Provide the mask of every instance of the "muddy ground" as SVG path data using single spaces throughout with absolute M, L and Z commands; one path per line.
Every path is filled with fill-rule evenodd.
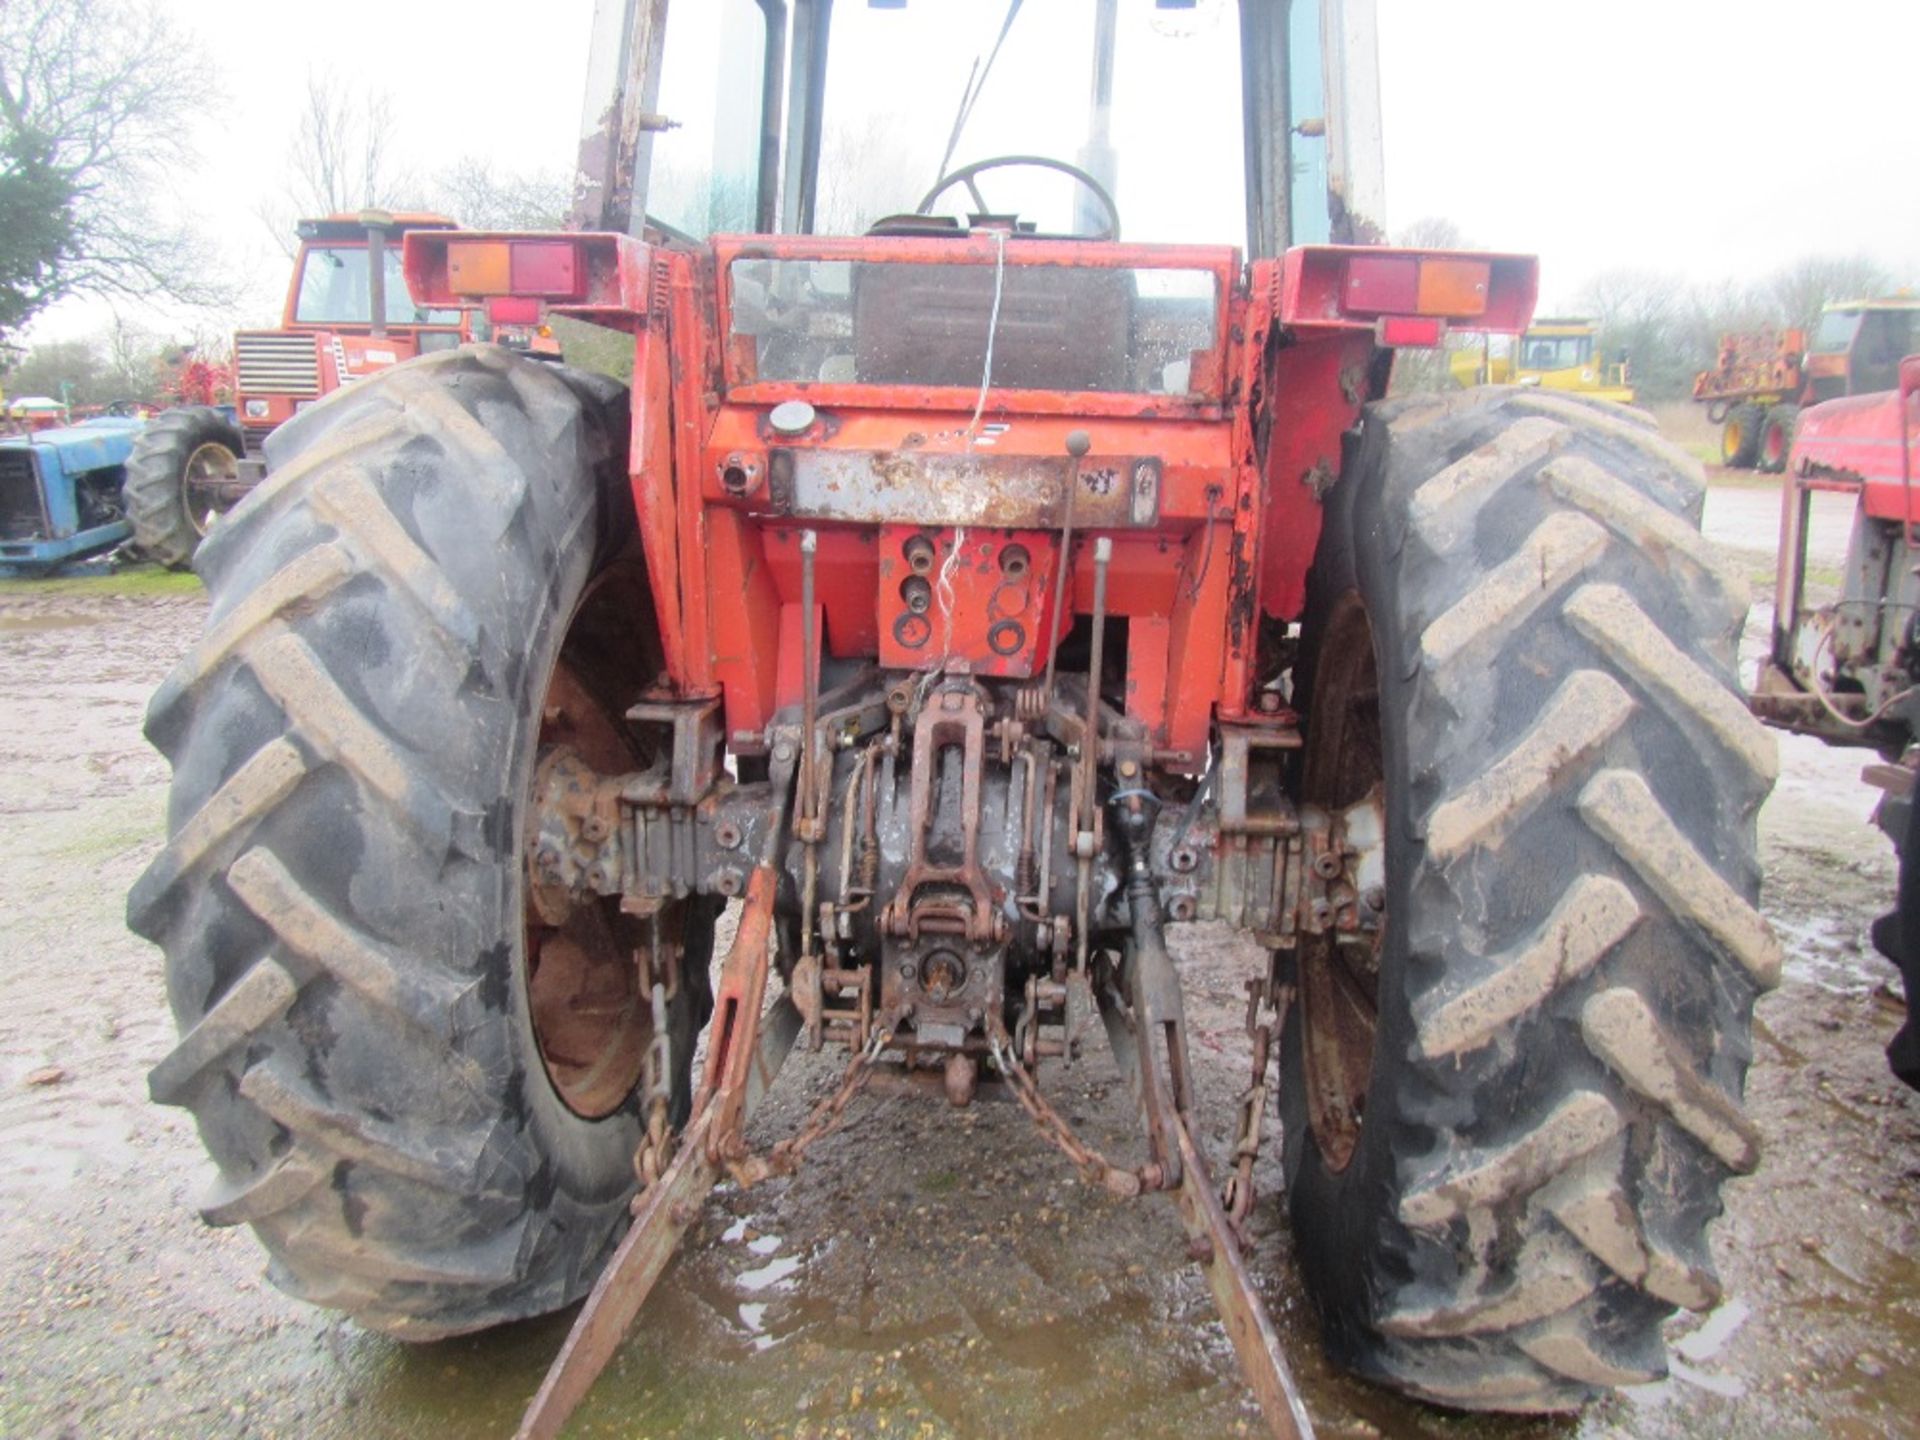
M 159 843 L 167 773 L 137 732 L 145 696 L 200 628 L 197 594 L 117 596 L 111 586 L 52 594 L 13 587 L 0 594 L 0 884 L 10 943 L 0 978 L 0 1436 L 228 1435 L 350 1437 L 506 1434 L 566 1329 L 567 1316 L 454 1342 L 408 1348 L 286 1299 L 268 1285 L 249 1233 L 203 1229 L 189 1208 L 207 1173 L 189 1118 L 146 1104 L 143 1074 L 172 1044 L 158 955 L 122 928 L 122 895 Z M 866 1098 L 851 1129 L 820 1144 L 797 1179 L 719 1195 L 573 1433 L 660 1436 L 1176 1436 L 1261 1433 L 1167 1201 L 1120 1204 L 1082 1190 L 1011 1105 L 957 1113 L 912 1100 Z M 1748 1102 L 1771 1145 L 1759 1173 L 1731 1185 L 1713 1247 L 1729 1298 L 1717 1313 L 1672 1325 L 1673 1377 L 1568 1418 L 1536 1422 L 1444 1416 L 1342 1378 L 1323 1363 L 1275 1204 L 1264 1206 L 1252 1255 L 1323 1436 L 1887 1436 L 1913 1433 L 1920 1391 L 1920 1100 L 1888 1075 L 1880 1050 L 1897 1023 L 1896 981 L 1864 936 L 1892 892 L 1893 864 L 1857 778 L 1863 755 L 1787 738 L 1780 788 L 1762 816 L 1767 908 L 1790 952 L 1786 982 L 1760 1005 Z M 1230 936 L 1202 931 L 1181 937 L 1211 1146 L 1220 1154 L 1244 1066 L 1238 986 L 1248 957 Z M 1101 1146 L 1129 1151 L 1132 1115 L 1104 1056 L 1051 1083 L 1060 1104 Z M 1778 492 L 1750 486 L 1715 490 L 1707 523 L 1759 578 L 1768 575 Z M 836 1079 L 837 1063 L 807 1057 L 790 1066 L 755 1129 L 776 1136 Z M 1834 512 L 1816 527 L 1816 563 L 1837 564 L 1846 516 Z

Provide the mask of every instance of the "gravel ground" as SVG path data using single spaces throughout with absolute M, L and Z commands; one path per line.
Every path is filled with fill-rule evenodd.
M 566 1315 L 431 1347 L 404 1347 L 284 1298 L 267 1284 L 249 1234 L 205 1230 L 189 1209 L 207 1171 L 189 1118 L 145 1103 L 144 1074 L 173 1041 L 158 954 L 123 930 L 123 893 L 159 843 L 167 774 L 137 733 L 144 698 L 202 623 L 199 598 L 24 591 L 0 593 L 0 804 L 8 819 L 0 879 L 14 952 L 0 985 L 0 1436 L 385 1436 L 506 1434 L 566 1329 Z M 573 1432 L 592 1435 L 1153 1436 L 1262 1433 L 1167 1201 L 1122 1204 L 1085 1192 L 1011 1105 L 952 1112 L 906 1099 L 863 1099 L 852 1128 L 819 1144 L 796 1179 L 718 1195 Z M 1871 952 L 1864 931 L 1892 894 L 1893 864 L 1857 777 L 1863 755 L 1784 737 L 1781 784 L 1762 817 L 1767 909 L 1789 951 L 1787 982 L 1760 1005 L 1748 1102 L 1770 1145 L 1759 1173 L 1731 1184 L 1713 1248 L 1730 1297 L 1714 1315 L 1674 1322 L 1674 1377 L 1559 1421 L 1460 1419 L 1410 1405 L 1331 1373 L 1322 1360 L 1275 1204 L 1263 1206 L 1252 1255 L 1323 1436 L 1906 1436 L 1920 1411 L 1920 1099 L 1890 1078 L 1879 1050 L 1899 1020 L 1892 969 Z M 1239 996 L 1250 953 L 1229 933 L 1189 927 L 1180 939 L 1209 1145 L 1221 1152 L 1245 1062 Z M 1047 1083 L 1096 1143 L 1125 1154 L 1133 1143 L 1130 1105 L 1103 1055 Z M 1748 486 L 1712 494 L 1707 525 L 1765 574 L 1778 492 Z M 773 1138 L 836 1080 L 838 1062 L 799 1056 L 755 1125 Z M 1844 548 L 1845 515 L 1816 526 L 1816 550 Z

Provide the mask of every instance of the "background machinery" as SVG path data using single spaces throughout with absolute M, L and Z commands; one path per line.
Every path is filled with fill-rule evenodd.
M 1785 486 L 1776 605 L 1771 647 L 1756 676 L 1750 706 L 1764 721 L 1835 744 L 1876 750 L 1881 758 L 1866 767 L 1863 778 L 1884 792 L 1875 817 L 1901 856 L 1898 904 L 1874 929 L 1875 945 L 1902 970 L 1909 1019 L 1888 1050 L 1892 1068 L 1908 1083 L 1920 1089 L 1920 836 L 1914 829 L 1913 785 L 1920 758 L 1920 580 L 1916 572 L 1914 525 L 1920 511 L 1913 489 L 1920 438 L 1920 353 L 1900 362 L 1893 389 L 1825 401 L 1801 413 Z M 1855 496 L 1854 525 L 1838 594 L 1829 601 L 1811 598 L 1807 566 L 1808 522 L 1813 495 L 1821 490 Z
M 1608 360 L 1598 345 L 1596 324 L 1582 318 L 1536 319 L 1517 340 L 1506 338 L 1497 343 L 1494 336 L 1481 332 L 1479 348 L 1453 349 L 1447 358 L 1456 385 L 1524 385 L 1632 405 L 1634 397 L 1626 354 Z
M 479 346 L 425 355 L 331 394 L 268 437 L 275 481 L 211 534 L 197 563 L 213 597 L 206 635 L 153 697 L 147 731 L 174 766 L 168 842 L 129 896 L 129 923 L 162 945 L 182 1038 L 150 1076 L 155 1099 L 192 1108 L 219 1173 L 201 1213 L 256 1230 L 281 1288 L 407 1339 L 465 1332 L 590 1297 L 522 1432 L 552 1435 L 613 1349 L 715 1181 L 787 1174 L 881 1069 L 957 1104 L 1006 1086 L 1087 1181 L 1120 1196 L 1172 1195 L 1216 1302 L 1274 1434 L 1310 1432 L 1238 1242 L 1258 1154 L 1279 1135 L 1297 1256 L 1340 1363 L 1429 1400 L 1469 1408 L 1552 1410 L 1663 1370 L 1662 1320 L 1720 1298 L 1704 1236 L 1723 1179 L 1755 1165 L 1758 1138 L 1739 1110 L 1751 1002 L 1781 963 L 1755 901 L 1754 817 L 1775 761 L 1732 673 L 1745 598 L 1698 535 L 1701 473 L 1639 414 L 1532 386 L 1383 400 L 1396 347 L 1437 345 L 1449 328 L 1524 331 L 1537 282 L 1530 258 L 1348 244 L 1378 232 L 1378 132 L 1370 5 L 1089 3 L 992 7 L 634 1 L 598 12 L 574 233 L 410 232 L 403 245 L 409 290 L 431 312 L 478 305 L 495 325 L 565 314 L 628 337 L 631 379 L 613 380 Z M 1247 1015 L 1254 1066 L 1228 1158 L 1207 1155 L 1169 926 L 1215 917 L 1259 937 Z M 1053 1071 L 1104 1036 L 1141 1117 L 1138 1153 L 1101 1155 L 1047 1101 Z M 845 1054 L 845 1080 L 795 1135 L 755 1151 L 742 1122 L 795 1042 Z M 1292 184 L 1292 136 L 1325 137 L 1326 187 L 1306 203 Z M 1303 65 L 1324 73 L 1325 114 L 1299 114 L 1287 77 Z M 714 975 L 714 917 L 733 902 L 738 929 Z
M 127 463 L 145 422 L 134 416 L 100 416 L 74 424 L 32 429 L 0 437 L 0 573 L 28 576 L 43 575 L 114 548 L 132 534 L 121 500 Z
M 1755 468 L 1772 474 L 1784 470 L 1793 444 L 1795 420 L 1801 408 L 1839 397 L 1893 390 L 1899 358 L 1920 347 L 1920 297 L 1896 296 L 1882 299 L 1839 302 L 1825 307 L 1810 347 L 1803 330 L 1733 332 L 1721 336 L 1715 368 L 1696 375 L 1692 398 L 1707 405 L 1709 421 L 1722 426 L 1722 463 L 1732 468 Z
M 455 229 L 455 221 L 434 214 L 370 211 L 301 220 L 297 227 L 299 243 L 278 329 L 238 331 L 233 337 L 234 395 L 232 406 L 189 405 L 162 413 L 139 441 L 128 467 L 126 505 L 138 546 L 158 562 L 181 569 L 190 563 L 209 526 L 264 476 L 263 441 L 278 425 L 343 385 L 425 353 L 452 348 L 473 338 L 471 312 L 417 307 L 401 276 L 399 243 L 409 231 Z

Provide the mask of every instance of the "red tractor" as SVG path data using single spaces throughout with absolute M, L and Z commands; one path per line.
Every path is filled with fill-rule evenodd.
M 409 231 L 456 229 L 451 219 L 435 215 L 373 211 L 299 221 L 299 246 L 279 329 L 236 332 L 233 346 L 235 395 L 231 406 L 188 402 L 158 415 L 138 442 L 128 465 L 124 496 L 136 546 L 161 563 L 181 569 L 190 564 L 209 527 L 265 476 L 264 439 L 295 414 L 346 384 L 421 355 L 454 348 L 474 338 L 472 311 L 418 307 L 408 294 L 401 271 L 399 242 Z
M 984 1086 L 1009 1089 L 1086 1179 L 1118 1195 L 1171 1194 L 1275 1434 L 1310 1431 L 1238 1241 L 1259 1153 L 1279 1140 L 1297 1256 L 1340 1364 L 1451 1407 L 1549 1411 L 1663 1372 L 1662 1320 L 1721 1298 L 1705 1238 L 1723 1180 L 1755 1166 L 1759 1138 L 1740 1110 L 1751 1004 L 1782 958 L 1756 907 L 1755 817 L 1776 762 L 1733 674 L 1746 597 L 1699 535 L 1702 473 L 1635 411 L 1524 388 L 1385 399 L 1397 347 L 1436 347 L 1451 326 L 1521 332 L 1536 294 L 1531 258 L 1351 245 L 1378 219 L 1371 6 L 1327 4 L 1327 108 L 1290 88 L 1288 7 L 1268 2 L 978 7 L 633 3 L 603 7 L 576 233 L 411 232 L 403 244 L 410 291 L 431 312 L 481 305 L 496 325 L 572 315 L 630 336 L 630 381 L 469 346 L 394 367 L 299 413 L 277 434 L 273 483 L 210 536 L 199 563 L 213 597 L 206 636 L 154 696 L 147 731 L 175 767 L 167 844 L 130 896 L 130 924 L 163 946 L 182 1039 L 151 1075 L 155 1099 L 192 1108 L 220 1174 L 202 1214 L 256 1229 L 284 1290 L 423 1341 L 552 1310 L 593 1292 L 522 1433 L 556 1432 L 718 1181 L 789 1173 L 876 1073 L 963 1106 Z M 1265 948 L 1249 980 L 1253 1069 L 1229 1153 L 1207 1154 L 1170 927 L 1208 918 L 1246 928 Z M 1140 1113 L 1139 1152 L 1102 1155 L 1048 1101 L 1049 1077 L 1104 1033 Z M 742 1124 L 795 1042 L 845 1054 L 844 1080 L 796 1135 L 757 1151 Z M 738 927 L 711 984 L 716 917 L 732 904 Z
M 1920 572 L 1916 572 L 1916 462 L 1920 460 L 1920 353 L 1901 360 L 1892 389 L 1828 401 L 1803 413 L 1783 494 L 1782 532 L 1772 645 L 1759 670 L 1750 703 L 1754 712 L 1769 723 L 1834 744 L 1877 750 L 1881 760 L 1867 766 L 1863 778 L 1884 792 L 1875 819 L 1901 855 L 1896 909 L 1874 926 L 1873 942 L 1902 972 L 1909 1019 L 1887 1051 L 1892 1069 L 1907 1083 L 1920 1089 L 1920 829 L 1913 784 L 1920 767 Z M 1807 550 L 1811 497 L 1822 490 L 1855 497 L 1855 521 L 1837 598 L 1817 604 L 1808 595 Z

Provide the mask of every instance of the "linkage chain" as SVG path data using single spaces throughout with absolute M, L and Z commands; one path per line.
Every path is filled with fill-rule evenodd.
M 642 1190 L 656 1181 L 672 1159 L 678 1141 L 670 1126 L 672 1060 L 668 1026 L 667 987 L 656 979 L 651 986 L 652 1031 L 644 1057 L 641 1084 L 642 1112 L 645 1117 L 645 1134 L 634 1156 L 634 1170 Z
M 813 1107 L 805 1124 L 792 1136 L 778 1142 L 764 1155 L 745 1154 L 727 1161 L 730 1174 L 744 1189 L 775 1175 L 790 1176 L 798 1170 L 809 1146 L 842 1127 L 847 1107 L 867 1084 L 874 1064 L 892 1042 L 893 1032 L 903 1016 L 890 1013 L 876 1025 L 866 1046 L 854 1054 L 837 1089 Z
M 1158 1166 L 1147 1166 L 1136 1172 L 1121 1168 L 1076 1136 L 1067 1120 L 1043 1097 L 1031 1075 L 1019 1061 L 1003 1028 L 995 1023 L 988 1033 L 993 1056 L 1015 1097 L 1045 1139 L 1065 1155 L 1089 1185 L 1101 1186 L 1119 1198 L 1135 1198 L 1143 1191 L 1161 1186 Z

